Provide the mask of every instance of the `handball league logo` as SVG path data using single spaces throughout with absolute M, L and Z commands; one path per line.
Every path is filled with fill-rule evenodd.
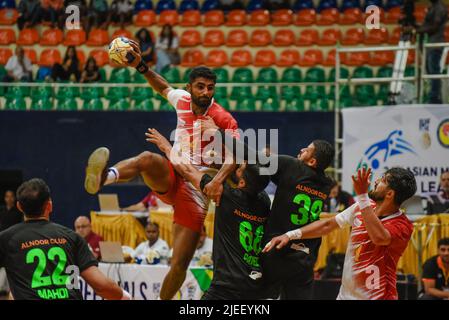
M 390 132 L 386 139 L 377 142 L 371 145 L 364 153 L 362 158 L 359 162 L 357 168 L 358 169 L 364 166 L 371 167 L 373 171 L 374 171 L 380 168 L 387 162 L 389 158 L 406 153 L 417 154 L 414 150 L 412 145 L 403 138 L 403 134 L 402 130 L 394 130 Z
M 443 147 L 448 148 L 449 148 L 449 119 L 444 119 L 439 125 L 437 131 L 437 136 L 438 140 Z

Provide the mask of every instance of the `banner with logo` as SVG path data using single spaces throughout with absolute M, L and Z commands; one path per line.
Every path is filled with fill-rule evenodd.
M 159 296 L 163 280 L 169 270 L 169 266 L 147 265 L 125 264 L 110 264 L 100 263 L 99 268 L 104 274 L 119 284 L 123 288 L 130 293 L 135 300 L 156 300 Z M 200 300 L 203 294 L 209 287 L 212 277 L 212 270 L 205 268 L 197 267 L 199 268 L 190 268 L 187 274 L 186 279 L 174 298 L 177 300 Z M 101 300 L 102 298 L 96 295 L 92 288 L 81 279 L 80 284 L 80 289 L 85 300 Z
M 408 105 L 406 106 L 372 107 L 362 108 L 349 108 L 343 110 L 343 189 L 351 192 L 353 190 L 351 177 L 358 168 L 365 164 L 372 168 L 375 178 L 379 177 L 386 169 L 396 166 L 400 166 L 408 168 L 414 173 L 417 180 L 418 188 L 417 194 L 424 194 L 437 191 L 439 186 L 439 178 L 442 172 L 449 169 L 449 105 Z

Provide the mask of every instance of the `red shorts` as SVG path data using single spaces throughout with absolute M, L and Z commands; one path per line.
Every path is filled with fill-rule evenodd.
M 154 192 L 160 200 L 170 205 L 174 206 L 174 223 L 184 226 L 196 232 L 201 233 L 208 207 L 208 202 L 206 197 L 191 184 L 185 180 L 179 175 L 176 173 L 170 161 L 167 160 L 170 173 L 170 182 L 168 191 L 162 194 Z

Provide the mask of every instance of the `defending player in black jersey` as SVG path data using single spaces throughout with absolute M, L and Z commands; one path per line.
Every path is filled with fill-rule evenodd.
M 269 181 L 269 177 L 259 175 L 259 166 L 242 164 L 236 171 L 234 179 L 237 185 L 235 189 L 225 182 L 220 206 L 216 207 L 214 227 L 213 256 L 214 274 L 211 285 L 202 298 L 208 300 L 231 299 L 258 299 L 267 297 L 262 287 L 262 281 L 263 273 L 261 269 L 260 256 L 265 222 L 268 218 L 270 207 L 270 200 L 267 194 L 263 191 Z M 170 158 L 176 171 L 201 191 L 212 179 L 211 175 L 198 171 L 193 165 Z M 172 147 L 168 141 L 154 129 L 149 129 L 148 140 L 156 144 L 169 158 Z
M 277 161 L 277 171 L 270 173 L 270 178 L 277 186 L 270 216 L 267 222 L 264 238 L 264 244 L 274 237 L 308 224 L 319 219 L 324 203 L 330 192 L 332 181 L 325 175 L 324 171 L 332 162 L 334 155 L 334 148 L 329 142 L 321 140 L 315 140 L 307 147 L 302 149 L 296 157 L 285 155 L 271 156 L 271 161 Z M 321 242 L 321 238 L 312 239 L 293 241 L 282 250 L 270 252 L 262 255 L 262 265 L 266 282 L 272 285 L 275 292 L 279 293 L 281 299 L 311 299 L 313 276 L 313 269 Z M 263 154 L 259 153 L 242 142 L 226 134 L 223 130 L 219 130 L 222 141 L 229 150 L 233 150 L 235 158 L 241 161 L 251 159 L 258 161 L 267 157 Z M 212 119 L 208 118 L 201 123 L 201 130 L 218 130 Z M 243 155 L 236 155 L 236 150 L 244 150 Z
M 13 299 L 24 300 L 82 300 L 81 291 L 74 286 L 78 283 L 77 272 L 94 289 L 96 293 L 106 299 L 131 299 L 130 295 L 111 280 L 104 276 L 97 267 L 99 263 L 90 251 L 86 242 L 78 235 L 74 231 L 49 221 L 49 216 L 52 211 L 52 205 L 49 188 L 42 179 L 32 179 L 22 184 L 17 191 L 18 207 L 25 215 L 25 221 L 10 228 L 0 233 L 0 267 L 5 267 Z

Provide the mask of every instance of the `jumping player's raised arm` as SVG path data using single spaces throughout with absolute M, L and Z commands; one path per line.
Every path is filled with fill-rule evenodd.
M 136 68 L 138 72 L 144 75 L 151 87 L 162 96 L 166 99 L 168 94 L 173 89 L 167 81 L 167 80 L 160 75 L 149 68 L 142 60 L 140 47 L 138 43 L 132 40 L 129 41 L 129 42 L 133 49 L 129 53 L 134 57 L 133 61 L 127 62 L 127 65 Z

